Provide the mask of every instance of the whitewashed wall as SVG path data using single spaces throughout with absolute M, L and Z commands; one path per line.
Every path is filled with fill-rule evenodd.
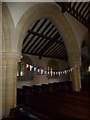
M 29 2 L 31 3 L 25 2 L 8 2 L 7 4 L 9 8 L 11 15 L 13 19 L 15 27 L 17 25 L 20 19 L 27 10 L 32 7 L 32 6 L 38 4 L 35 2 Z
M 68 78 L 67 75 L 60 76 L 60 78 L 58 79 L 48 79 L 46 76 L 40 75 L 35 74 L 34 76 L 34 80 L 30 81 L 18 81 L 17 84 L 18 89 L 19 88 L 23 86 L 21 85 L 31 85 L 36 84 L 40 85 L 41 84 L 45 84 L 53 82 L 57 82 L 62 81 L 60 82 L 64 81 L 69 79 Z M 42 57 L 40 60 L 38 56 L 34 56 L 30 55 L 30 59 L 33 61 L 33 65 L 38 67 L 39 66 L 45 67 L 43 68 L 46 69 L 47 68 L 47 64 L 50 59 L 51 61 L 51 58 Z M 60 69 L 63 70 L 66 68 L 67 69 L 68 64 L 64 61 L 63 60 L 53 59 L 58 62 L 59 66 Z

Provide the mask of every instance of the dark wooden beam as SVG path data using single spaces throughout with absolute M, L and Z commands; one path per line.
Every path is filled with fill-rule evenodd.
M 57 56 L 64 55 L 66 54 L 66 50 L 64 49 L 62 49 L 57 55 Z
M 37 20 L 31 29 L 33 31 L 40 21 L 41 20 Z M 28 32 L 29 32 L 29 31 L 28 30 Z
M 27 43 L 22 50 L 23 53 L 29 44 L 30 46 L 30 43 L 33 39 L 35 36 L 34 34 L 29 41 Z
M 42 38 L 41 41 L 35 46 L 36 51 L 34 52 L 39 51 L 41 47 L 43 46 L 44 42 L 37 48 L 38 45 L 41 43 L 42 40 L 44 39 Z M 53 26 L 46 32 L 45 36 L 47 36 L 48 33 L 51 31 L 51 28 L 55 27 Z M 46 40 L 50 40 L 51 38 L 50 38 L 51 36 L 48 37 L 49 39 Z M 37 49 L 36 48 L 37 48 Z
M 61 52 L 66 48 L 63 46 L 57 51 L 56 51 L 55 55 L 58 55 L 60 53 L 61 55 Z
M 81 15 L 81 13 L 85 7 L 87 5 L 85 4 L 90 4 L 90 2 L 79 2 L 81 3 L 75 2 L 67 2 L 67 3 L 66 7 L 67 5 L 66 10 L 64 7 L 63 11 L 64 9 L 64 13 L 66 11 L 72 15 L 74 18 L 75 16 L 75 19 L 79 20 L 81 23 L 87 27 L 87 23 L 86 25 L 87 21 L 84 17 L 84 22 L 81 22 L 81 21 L 84 16 Z M 65 6 L 66 2 L 65 4 L 57 2 L 56 3 L 60 6 Z M 77 6 L 77 4 L 78 4 L 78 5 Z
M 30 44 L 28 49 L 27 50 L 28 52 L 31 48 L 32 50 L 32 52 L 35 47 L 32 49 L 32 48 L 40 38 L 39 36 L 32 42 L 34 43 Z M 43 38 L 40 39 L 43 40 Z
M 31 30 L 27 31 L 31 34 L 33 34 L 33 35 L 30 40 L 29 40 L 27 44 L 23 49 L 23 52 L 27 47 L 28 45 L 31 47 L 28 48 L 27 52 L 34 44 L 34 42 L 31 46 L 29 44 L 33 39 L 36 35 L 37 36 L 39 37 L 35 40 L 37 41 L 41 36 L 43 38 L 40 40 L 47 39 L 48 40 L 52 38 L 46 36 L 47 33 L 48 35 L 48 32 L 44 35 L 37 32 L 35 32 Z M 50 34 L 52 35 L 56 30 L 56 29 Z M 51 26 L 51 28 L 52 28 L 52 27 Z M 25 43 L 24 42 L 24 44 L 25 44 Z
M 62 52 L 61 52 L 55 56 L 63 56 L 64 58 L 68 58 L 67 52 L 66 49 L 63 49 Z
M 82 4 L 81 2 L 80 2 L 77 7 L 76 12 L 77 19 L 79 19 L 80 14 L 79 10 Z
M 53 48 L 48 51 L 47 55 L 51 55 L 55 53 L 54 52 L 58 50 L 60 45 L 56 43 Z
M 57 44 L 59 45 L 55 48 L 54 48 L 52 52 L 49 53 L 52 54 L 53 54 L 53 55 L 57 53 L 59 49 L 60 50 L 64 45 L 62 43 L 61 45 Z
M 39 31 L 47 21 L 47 19 L 44 19 L 44 20 L 37 30 L 36 32 L 38 33 Z
M 38 45 L 36 50 L 35 48 L 35 51 L 38 55 L 39 53 L 48 42 L 49 44 L 49 40 L 47 40 L 43 41 L 40 45 Z M 38 48 L 38 46 L 39 46 L 39 47 Z
M 76 1 L 71 8 L 71 12 L 70 10 L 71 14 L 75 16 L 76 10 L 75 11 L 75 7 L 77 3 Z
M 85 2 L 80 12 L 84 9 L 84 10 L 81 16 L 84 16 L 84 15 L 86 11 L 89 11 L 89 4 Z M 87 5 L 87 8 L 86 5 Z M 85 9 L 84 9 L 85 6 Z M 88 5 L 87 4 L 88 4 Z
M 50 37 L 46 37 L 48 36 L 42 34 L 42 33 L 35 32 L 31 30 L 29 30 L 30 33 L 36 36 L 41 37 L 46 39 L 50 39 Z
M 31 34 L 28 29 L 27 34 L 23 42 L 23 44 L 24 44 L 30 35 Z M 36 22 L 31 29 L 33 32 L 34 29 L 40 21 L 41 20 L 37 20 Z
M 44 54 L 48 54 L 47 55 L 51 53 L 53 48 L 54 49 L 56 49 L 52 52 L 54 53 L 57 49 L 58 50 L 59 47 L 59 50 L 62 45 L 64 43 L 60 41 L 63 39 L 61 37 L 59 41 L 55 40 L 57 41 L 52 45 L 50 47 Z
M 30 33 L 27 33 L 27 34 L 23 42 L 24 45 L 26 41 L 30 35 Z
M 90 11 L 87 11 L 86 15 L 85 16 L 85 17 L 87 21 L 90 16 Z
M 86 18 L 89 17 L 90 13 L 90 11 L 88 11 L 81 22 L 86 24 L 87 23 Z
M 36 56 L 40 56 L 41 55 L 34 53 L 35 54 L 31 53 L 31 54 L 27 52 L 28 53 L 24 52 L 23 53 L 32 55 Z M 40 57 L 44 57 L 53 58 L 57 58 L 54 56 L 51 56 L 43 55 L 43 56 Z M 65 57 L 64 59 L 61 55 L 59 58 L 58 56 L 57 59 L 61 59 L 65 60 Z
M 41 50 L 40 49 L 40 47 L 38 47 L 41 42 L 42 42 L 42 46 L 45 44 L 43 43 L 47 43 L 45 42 L 47 41 L 42 38 L 39 42 L 35 43 L 35 45 L 33 49 L 31 50 L 31 54 L 33 51 L 37 52 L 38 50 L 37 49 Z
M 80 22 L 83 17 L 83 15 L 81 13 L 84 8 L 86 5 L 86 3 L 83 3 L 83 5 L 80 10 L 79 13 L 79 17 L 80 15 L 79 20 L 80 20 Z
M 57 33 L 50 41 L 50 42 L 47 43 L 44 47 L 39 54 L 42 56 L 44 53 L 55 41 L 57 39 L 61 36 Z
M 47 28 L 48 30 L 49 25 L 53 24 L 49 21 L 49 22 L 40 34 L 37 32 L 35 32 L 31 30 L 29 30 L 29 32 L 36 35 L 37 36 L 39 37 L 28 47 L 31 48 L 32 48 L 32 47 L 37 41 L 41 36 L 42 38 L 42 39 L 41 39 L 39 43 L 43 40 L 44 39 L 43 38 L 50 39 L 50 38 L 45 35 L 47 34 L 43 35 L 43 34 L 46 30 Z M 33 48 L 31 52 L 37 47 L 37 45 L 35 45 L 34 49 Z M 29 50 L 29 49 L 28 48 L 28 50 Z
M 46 26 L 41 33 L 41 34 L 45 34 L 44 33 L 52 23 L 51 22 L 50 20 L 49 22 Z
M 48 55 L 49 53 L 53 48 L 53 47 L 57 45 L 56 41 L 55 43 L 48 48 L 45 52 L 44 55 L 48 54 L 46 55 Z
M 88 14 L 89 16 L 90 13 L 89 6 L 90 8 L 89 3 L 83 12 L 82 15 L 82 16 L 84 19 L 84 21 Z M 86 16 L 85 14 L 86 12 Z
M 74 2 L 73 5 L 72 7 L 71 5 L 71 8 L 72 10 L 76 8 L 75 7 L 77 3 L 78 2 Z

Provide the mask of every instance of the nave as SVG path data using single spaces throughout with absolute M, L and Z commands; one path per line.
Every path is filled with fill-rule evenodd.
M 29 120 L 33 119 L 50 120 L 57 120 L 55 119 L 64 120 L 70 119 L 73 120 L 85 120 L 89 119 L 89 114 L 88 116 L 90 106 L 89 105 L 89 101 L 90 99 L 88 94 L 90 90 L 90 39 L 90 25 L 89 6 L 89 2 L 69 2 L 64 3 L 60 2 L 50 2 L 52 3 L 47 2 L 43 3 L 36 2 L 36 3 L 32 2 L 28 2 L 21 3 L 15 2 L 0 2 L 0 120 Z

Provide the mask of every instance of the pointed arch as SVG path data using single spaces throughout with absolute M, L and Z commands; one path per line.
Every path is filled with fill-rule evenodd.
M 64 41 L 65 46 L 68 54 L 68 58 L 69 64 L 71 66 L 77 65 L 80 66 L 81 62 L 80 53 L 78 46 L 78 45 L 75 38 L 71 28 L 70 27 L 67 21 L 62 13 L 58 7 L 53 3 L 40 3 L 36 5 L 31 7 L 28 11 L 26 11 L 24 15 L 21 18 L 16 28 L 18 42 L 17 51 L 20 52 L 21 52 L 22 46 L 23 41 L 26 33 L 29 28 L 33 23 L 39 19 L 43 18 L 47 18 L 51 20 L 51 22 L 53 22 L 56 27 L 61 35 Z

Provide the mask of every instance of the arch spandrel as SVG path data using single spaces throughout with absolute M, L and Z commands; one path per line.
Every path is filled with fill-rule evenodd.
M 15 28 L 13 20 L 11 14 L 7 5 L 7 3 L 2 3 L 2 22 L 3 36 L 3 42 L 4 40 L 3 46 L 4 44 L 3 48 L 5 52 L 9 52 L 13 51 L 12 40 L 15 40 Z

